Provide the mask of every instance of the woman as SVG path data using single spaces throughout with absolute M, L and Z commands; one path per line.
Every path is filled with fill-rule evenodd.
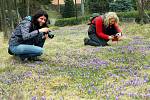
M 117 17 L 116 13 L 112 12 L 109 12 L 104 15 L 100 16 L 99 16 L 93 19 L 88 30 L 88 34 L 89 38 L 85 38 L 84 40 L 84 44 L 86 45 L 97 46 L 105 46 L 109 45 L 106 43 L 110 40 L 114 40 L 116 37 L 119 38 L 122 36 L 121 31 L 118 26 L 119 20 L 118 15 Z
M 26 58 L 34 60 L 38 57 L 36 56 L 41 56 L 43 52 L 43 46 L 45 41 L 48 36 L 49 28 L 47 27 L 48 15 L 45 11 L 41 10 L 40 10 L 36 12 L 34 16 L 30 17 L 32 16 L 25 17 L 24 20 L 23 19 L 12 33 L 11 37 L 9 41 L 9 46 L 8 50 L 9 54 L 17 56 L 18 56 L 22 59 L 21 60 L 27 59 Z

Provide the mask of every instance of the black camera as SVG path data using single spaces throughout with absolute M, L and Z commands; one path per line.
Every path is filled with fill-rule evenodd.
M 54 36 L 54 34 L 50 31 L 46 32 L 48 33 L 43 33 L 45 34 L 43 35 L 48 34 L 48 37 L 52 39 Z
M 54 36 L 54 34 L 50 31 L 48 31 L 48 37 L 52 39 Z

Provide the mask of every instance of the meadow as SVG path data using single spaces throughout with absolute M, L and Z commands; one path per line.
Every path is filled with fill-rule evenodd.
M 100 47 L 84 46 L 83 39 L 87 36 L 87 32 L 88 26 L 84 24 L 81 25 L 52 28 L 55 34 L 55 38 L 47 40 L 44 46 L 45 50 L 43 55 L 40 58 L 44 61 L 23 62 L 7 53 L 7 49 L 8 45 L 7 42 L 3 42 L 2 35 L 0 41 L 0 86 L 0 100 L 149 100 L 150 98 L 150 24 L 142 25 L 131 23 L 121 23 L 121 29 L 123 30 L 124 40 L 117 43 L 110 42 L 108 43 L 112 46 Z

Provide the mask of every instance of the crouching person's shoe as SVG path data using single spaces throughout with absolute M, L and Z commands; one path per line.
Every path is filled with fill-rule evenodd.
M 29 57 L 28 60 L 31 61 L 43 61 L 43 60 L 37 57 Z
M 27 63 L 28 62 L 28 58 L 20 57 L 19 57 L 21 62 L 23 63 Z
M 103 45 L 101 46 L 111 46 L 111 45 L 107 43 Z
M 84 45 L 88 45 L 89 38 L 88 40 L 88 38 L 84 38 Z

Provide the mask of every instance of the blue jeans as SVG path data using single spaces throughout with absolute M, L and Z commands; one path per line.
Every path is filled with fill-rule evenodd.
M 25 58 L 34 57 L 42 55 L 43 51 L 43 48 L 38 46 L 23 44 L 21 44 L 17 46 L 13 46 L 9 47 L 9 48 L 14 55 L 17 56 L 22 57 L 20 58 Z

